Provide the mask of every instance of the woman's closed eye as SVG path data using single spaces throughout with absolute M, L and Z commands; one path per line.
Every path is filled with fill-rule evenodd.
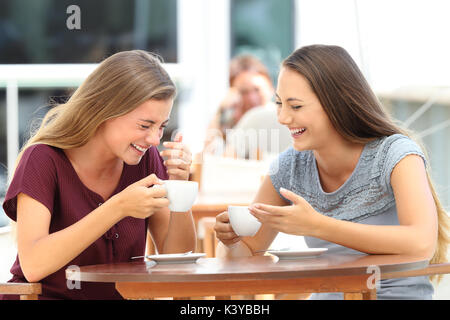
M 141 129 L 148 130 L 146 129 L 150 129 L 150 126 L 146 125 L 139 125 Z M 163 130 L 167 127 L 165 126 L 166 125 L 162 126 L 159 128 L 159 130 Z
M 292 109 L 296 110 L 301 108 L 303 106 L 299 105 L 293 105 L 289 107 L 293 108 Z M 275 101 L 275 103 L 278 107 L 279 109 L 282 105 L 282 103 L 280 101 Z

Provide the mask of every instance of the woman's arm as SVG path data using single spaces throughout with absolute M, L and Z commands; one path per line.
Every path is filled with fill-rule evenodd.
M 278 233 L 278 231 L 267 225 L 262 224 L 258 232 L 252 237 L 238 237 L 233 231 L 229 222 L 228 212 L 220 213 L 216 218 L 216 224 L 215 228 L 217 236 L 220 241 L 217 247 L 216 254 L 218 257 L 233 256 L 238 256 L 253 255 L 255 251 L 266 250 L 273 241 Z M 252 203 L 263 203 L 276 206 L 286 206 L 287 204 L 279 195 L 273 187 L 270 177 L 266 175 Z
M 51 213 L 43 204 L 25 194 L 21 193 L 17 197 L 17 218 L 18 252 L 22 270 L 26 279 L 30 282 L 37 282 L 49 275 L 55 272 L 72 260 L 113 226 L 119 219 L 118 211 L 107 202 L 98 208 L 94 210 L 83 219 L 68 227 L 55 233 L 49 234 L 49 229 L 51 218 Z
M 160 182 L 156 175 L 150 175 L 134 184 L 112 197 L 102 205 L 91 212 L 83 218 L 65 229 L 49 234 L 51 214 L 47 207 L 38 201 L 23 193 L 19 193 L 17 197 L 17 218 L 18 252 L 22 270 L 26 279 L 30 282 L 36 282 L 57 271 L 75 258 L 119 221 L 127 216 L 143 219 L 149 217 L 155 212 L 168 206 L 168 200 L 164 198 L 166 191 L 161 188 L 148 188 L 149 186 Z
M 196 235 L 194 223 L 191 211 L 183 213 L 184 212 L 170 212 L 169 208 L 164 208 L 150 217 L 149 222 L 149 230 L 156 247 L 159 253 L 181 253 L 189 251 L 195 251 L 196 245 Z
M 391 184 L 396 201 L 399 222 L 398 226 L 367 225 L 335 219 L 322 215 L 316 211 L 302 198 L 289 191 L 281 191 L 285 196 L 295 203 L 291 206 L 283 208 L 266 206 L 257 204 L 252 211 L 257 218 L 276 229 L 287 233 L 317 237 L 324 240 L 342 245 L 359 251 L 374 254 L 413 254 L 431 258 L 435 249 L 437 238 L 437 212 L 427 179 L 423 161 L 419 156 L 411 155 L 401 160 L 395 167 L 391 175 Z
M 419 156 L 411 155 L 401 160 L 393 170 L 391 177 L 391 184 L 396 201 L 399 222 L 399 226 L 388 226 L 366 225 L 336 220 L 322 216 L 321 228 L 317 230 L 316 236 L 366 253 L 385 254 L 416 254 L 430 258 L 434 254 L 437 238 L 437 214 L 435 205 L 427 179 L 423 161 Z

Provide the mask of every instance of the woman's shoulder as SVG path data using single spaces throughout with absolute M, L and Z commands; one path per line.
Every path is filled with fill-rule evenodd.
M 67 158 L 65 158 L 63 150 L 46 144 L 34 144 L 24 149 L 22 155 L 15 171 L 15 175 L 31 176 L 43 175 L 49 177 L 55 178 L 61 170 L 67 170 Z
M 64 152 L 60 149 L 46 144 L 35 144 L 30 146 L 29 146 L 23 151 L 22 158 L 25 161 L 29 161 L 29 160 L 41 162 L 50 162 L 48 161 L 55 162 L 61 161 L 61 153 Z
M 378 163 L 383 164 L 388 164 L 393 161 L 396 162 L 400 159 L 409 154 L 416 154 L 420 156 L 425 160 L 425 156 L 423 152 L 421 147 L 411 138 L 405 135 L 401 134 L 393 134 L 395 135 L 386 136 L 378 139 L 370 143 L 369 150 L 369 155 L 376 159 Z
M 387 136 L 380 139 L 381 140 L 381 144 L 384 150 L 388 150 L 393 148 L 398 149 L 398 148 L 405 149 L 419 149 L 420 151 L 420 148 L 416 142 L 411 138 L 403 134 L 392 134 L 394 135 Z
M 394 167 L 405 157 L 412 154 L 419 156 L 423 159 L 425 166 L 427 165 L 427 160 L 421 148 L 414 140 L 407 136 L 402 134 L 396 134 L 379 138 L 367 144 L 367 150 L 364 156 L 364 164 L 362 165 L 364 173 L 371 176 L 368 178 L 382 177 L 382 180 L 388 187 L 390 179 L 390 175 Z

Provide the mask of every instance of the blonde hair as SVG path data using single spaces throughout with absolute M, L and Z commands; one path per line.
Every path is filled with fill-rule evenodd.
M 107 120 L 121 116 L 131 111 L 143 103 L 151 99 L 162 100 L 174 98 L 176 94 L 176 87 L 161 64 L 162 59 L 156 55 L 140 50 L 119 52 L 104 60 L 88 77 L 74 93 L 67 102 L 53 107 L 45 116 L 40 126 L 36 132 L 32 133 L 30 138 L 23 146 L 17 160 L 16 166 L 23 153 L 29 146 L 37 144 L 45 144 L 63 149 L 69 149 L 84 146 L 93 136 L 100 125 Z
M 87 78 L 73 94 L 67 102 L 55 106 L 48 111 L 38 128 L 30 133 L 30 137 L 21 149 L 16 161 L 15 170 L 25 150 L 32 145 L 44 144 L 62 149 L 69 149 L 83 146 L 92 138 L 101 124 L 106 121 L 126 114 L 148 100 L 163 100 L 175 98 L 176 92 L 175 85 L 161 64 L 162 60 L 159 56 L 140 50 L 133 50 L 116 53 L 103 61 Z M 14 238 L 16 239 L 15 224 L 11 223 Z
M 386 112 L 367 82 L 356 64 L 348 53 L 342 48 L 338 46 L 322 45 L 312 45 L 299 48 L 283 61 L 282 65 L 304 76 L 317 96 L 334 127 L 346 140 L 356 143 L 366 143 L 376 138 L 400 133 L 409 137 L 418 143 L 428 159 L 423 145 L 418 139 L 413 137 L 413 133 L 408 131 L 397 124 Z M 450 219 L 440 201 L 431 179 L 428 167 L 426 169 L 429 186 L 437 209 L 438 223 L 438 232 L 436 249 L 430 263 L 442 263 L 447 261 L 447 251 L 450 240 L 449 232 L 450 228 Z M 439 275 L 438 281 L 443 277 Z
M 444 263 L 448 261 L 447 253 L 448 251 L 450 240 L 450 219 L 440 200 L 431 177 L 430 167 L 429 164 L 426 168 L 426 174 L 429 187 L 437 210 L 438 228 L 437 243 L 435 251 L 430 263 L 431 264 L 435 264 Z M 398 126 L 399 132 L 409 137 L 417 143 L 421 148 L 427 160 L 427 163 L 430 163 L 426 148 L 420 138 L 416 137 L 415 133 Z M 437 280 L 437 284 L 441 281 L 444 275 L 440 274 L 441 275 L 434 275 L 430 276 L 430 280 Z

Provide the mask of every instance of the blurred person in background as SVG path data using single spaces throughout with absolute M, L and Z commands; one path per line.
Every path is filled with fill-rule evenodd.
M 274 90 L 271 78 L 265 65 L 252 55 L 239 55 L 231 60 L 229 74 L 229 91 L 221 103 L 215 115 L 208 128 L 204 151 L 218 155 L 229 155 L 242 154 L 244 158 L 249 158 L 249 154 L 255 150 L 249 150 L 250 146 L 254 145 L 259 149 L 263 148 L 265 152 L 278 153 L 290 144 L 290 132 L 276 121 L 276 107 L 273 101 Z M 257 136 L 252 142 L 249 137 Z M 232 132 L 232 137 L 227 135 Z

